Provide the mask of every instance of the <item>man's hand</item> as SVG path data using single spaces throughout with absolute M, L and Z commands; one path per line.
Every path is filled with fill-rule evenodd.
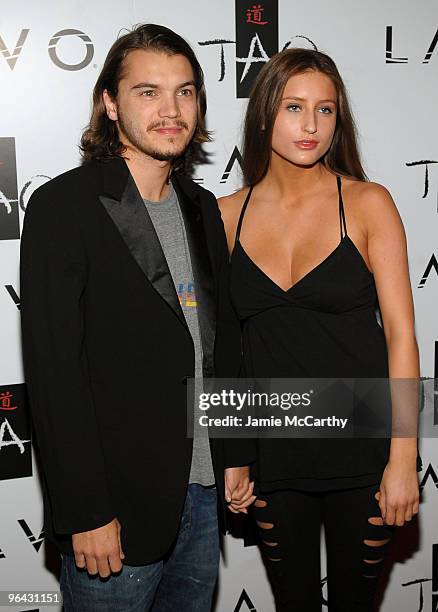
M 113 572 L 119 572 L 122 568 L 122 564 L 121 560 L 125 558 L 121 546 L 121 541 L 120 537 L 121 527 L 119 522 L 116 517 L 109 523 L 99 528 L 89 531 L 78 533 L 72 535 L 72 541 L 76 565 L 80 568 L 86 568 L 90 575 L 94 575 L 99 574 L 102 578 L 106 578 Z
M 240 512 L 247 514 L 247 507 L 251 505 L 257 497 L 253 495 L 254 482 L 250 482 L 249 475 L 249 466 L 245 466 L 241 467 L 234 467 L 225 469 L 225 498 L 231 512 L 238 514 Z

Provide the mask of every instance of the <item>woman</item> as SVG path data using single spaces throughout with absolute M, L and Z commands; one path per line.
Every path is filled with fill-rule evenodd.
M 389 192 L 378 184 L 367 182 L 358 154 L 354 125 L 345 89 L 334 62 L 325 54 L 307 49 L 290 49 L 277 54 L 261 70 L 252 91 L 247 110 L 244 135 L 243 170 L 246 187 L 219 201 L 231 256 L 231 294 L 242 325 L 245 375 L 249 377 L 328 378 L 386 378 L 419 379 L 419 364 L 403 225 Z M 372 610 L 376 584 L 393 525 L 401 526 L 418 512 L 417 438 L 385 439 L 258 439 L 254 477 L 258 498 L 252 506 L 261 537 L 261 549 L 278 610 L 314 612 L 321 610 L 320 575 L 320 523 L 324 523 L 327 549 L 329 610 L 347 612 Z M 242 501 L 232 501 L 231 510 L 243 512 L 252 500 L 249 496 Z M 384 329 L 376 320 L 378 307 Z

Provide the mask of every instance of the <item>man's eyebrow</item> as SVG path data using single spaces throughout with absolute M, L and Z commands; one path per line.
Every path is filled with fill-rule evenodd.
M 158 89 L 160 85 L 157 84 L 145 82 L 141 82 L 131 87 L 133 88 L 130 89 L 142 89 L 140 88 Z M 196 86 L 194 80 L 190 80 L 178 85 L 176 89 L 178 89 L 189 86 Z
M 155 89 L 153 88 L 158 88 L 158 85 L 151 83 L 143 82 L 141 82 L 137 84 L 131 87 L 133 88 L 130 89 L 148 88 Z
M 188 81 L 183 83 L 177 87 L 177 89 L 184 88 L 182 87 L 192 86 L 196 88 L 196 85 L 194 80 L 190 80 Z
M 305 99 L 297 96 L 287 96 L 282 99 L 284 100 L 290 100 L 305 101 Z M 331 99 L 324 99 L 318 101 L 319 103 L 326 102 L 332 103 L 336 105 L 336 101 Z

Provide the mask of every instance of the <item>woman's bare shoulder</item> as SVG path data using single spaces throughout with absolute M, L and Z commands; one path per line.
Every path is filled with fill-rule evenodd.
M 238 221 L 243 205 L 244 201 L 249 189 L 245 187 L 229 195 L 218 198 L 218 203 L 227 239 L 229 249 L 230 253 L 232 250 L 236 233 Z
M 227 232 L 234 232 L 237 225 L 240 213 L 242 209 L 245 198 L 249 190 L 249 187 L 244 187 L 239 190 L 231 194 L 218 199 L 218 203 L 222 218 Z
M 352 177 L 342 177 L 342 190 L 352 199 L 359 204 L 368 201 L 378 204 L 380 202 L 383 206 L 389 202 L 394 203 L 389 192 L 384 186 L 378 183 L 369 181 L 359 180 Z
M 351 208 L 365 221 L 369 224 L 377 223 L 386 224 L 400 223 L 400 217 L 395 203 L 388 189 L 384 186 L 378 183 L 347 178 L 342 178 L 343 190 Z
M 218 202 L 221 214 L 230 215 L 232 216 L 239 213 L 243 205 L 244 200 L 248 192 L 249 188 L 247 187 L 243 187 L 237 191 L 225 196 L 218 198 Z

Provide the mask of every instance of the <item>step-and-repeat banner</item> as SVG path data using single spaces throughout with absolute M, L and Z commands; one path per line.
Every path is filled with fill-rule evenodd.
M 437 112 L 438 90 L 438 6 L 436 1 L 371 0 L 367 2 L 274 0 L 255 2 L 251 0 L 170 0 L 152 1 L 80 0 L 19 0 L 1 3 L 0 18 L 0 548 L 0 590 L 57 590 L 58 559 L 44 539 L 40 486 L 30 431 L 20 350 L 20 291 L 18 275 L 20 233 L 28 199 L 36 188 L 54 176 L 79 164 L 78 141 L 89 116 L 92 89 L 110 45 L 125 29 L 142 22 L 157 22 L 176 30 L 192 44 L 205 71 L 208 100 L 208 128 L 214 132 L 214 141 L 209 146 L 211 164 L 197 168 L 195 180 L 219 196 L 232 192 L 241 185 L 240 158 L 242 120 L 251 83 L 263 63 L 278 50 L 295 46 L 322 49 L 334 58 L 347 85 L 360 132 L 360 143 L 367 173 L 372 180 L 382 183 L 391 191 L 403 219 L 408 237 L 410 271 L 416 310 L 416 329 L 421 352 L 422 376 L 438 377 L 438 133 Z M 438 449 L 434 439 L 420 441 L 424 467 L 421 473 L 422 502 L 419 520 L 397 532 L 388 569 L 388 581 L 381 608 L 384 612 L 438 611 Z M 244 548 L 241 538 L 226 536 L 215 611 L 226 612 L 272 612 L 274 607 L 263 567 L 256 547 Z M 22 606 L 14 610 L 54 610 L 40 605 Z M 325 596 L 324 571 L 321 586 Z

